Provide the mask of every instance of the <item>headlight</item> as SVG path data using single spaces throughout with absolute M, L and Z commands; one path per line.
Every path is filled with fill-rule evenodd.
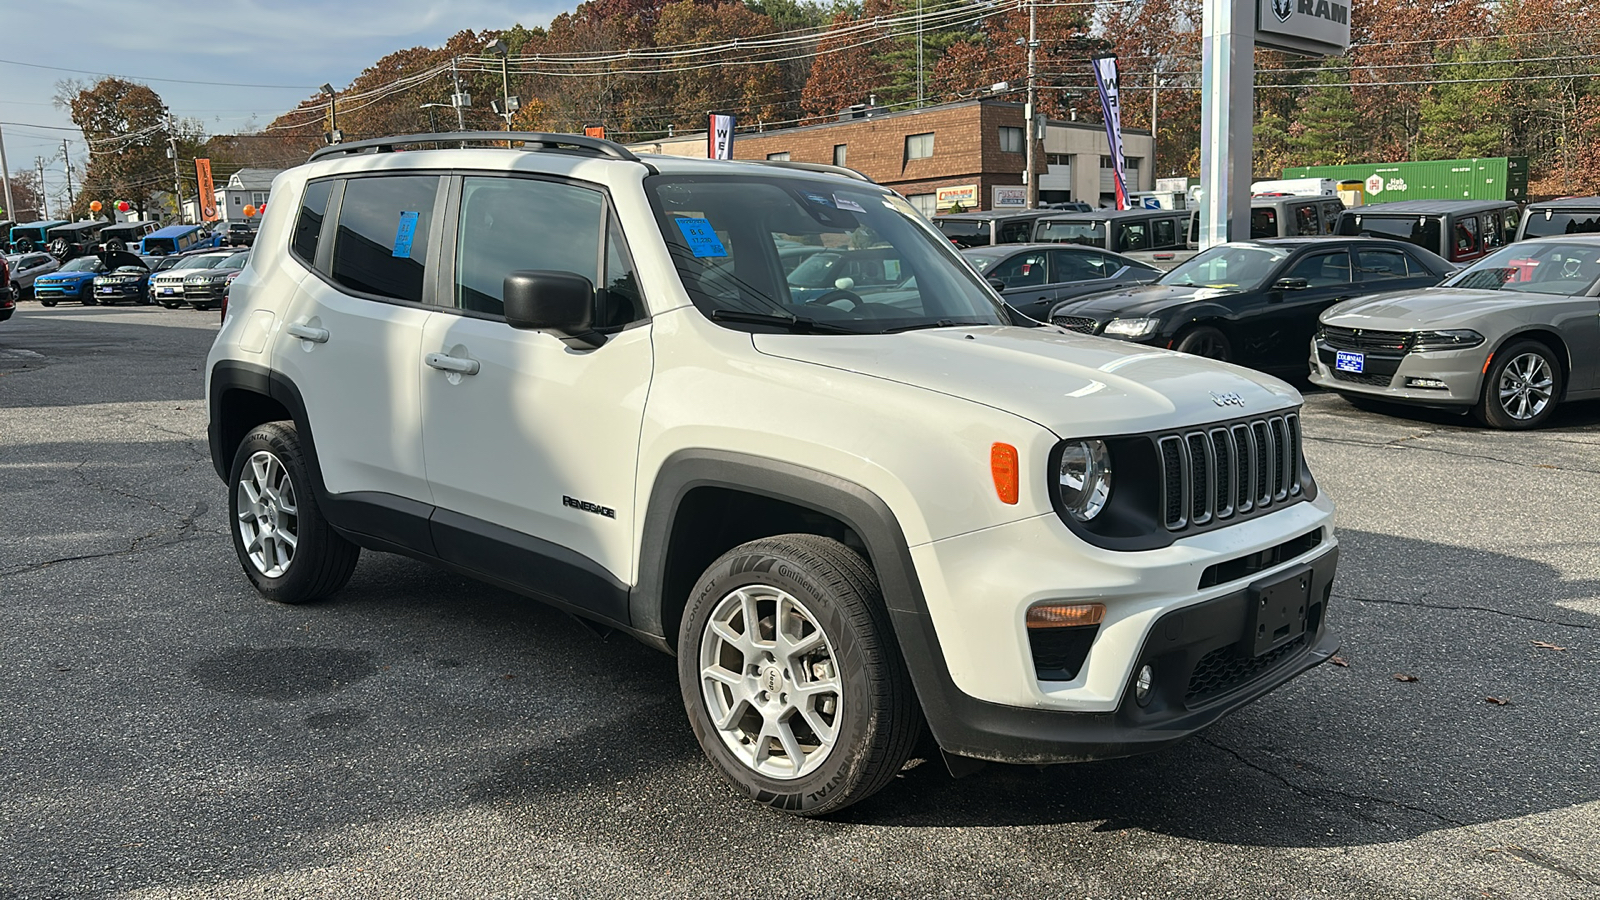
M 1073 441 L 1064 446 L 1060 458 L 1058 475 L 1059 495 L 1063 505 L 1072 516 L 1080 521 L 1089 522 L 1105 508 L 1111 490 L 1112 470 L 1110 453 L 1105 443 L 1099 440 Z
M 1124 337 L 1130 339 L 1139 339 L 1150 335 L 1156 332 L 1159 326 L 1159 319 L 1147 317 L 1146 318 L 1114 319 L 1107 325 L 1103 333 L 1106 336 Z
M 1478 332 L 1468 329 L 1425 331 L 1417 333 L 1412 348 L 1418 350 L 1453 349 L 1465 349 L 1475 347 L 1484 342 L 1484 337 Z

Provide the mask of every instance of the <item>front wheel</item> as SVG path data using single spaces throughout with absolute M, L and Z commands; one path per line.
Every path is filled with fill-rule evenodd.
M 359 548 L 335 532 L 322 514 L 310 486 L 308 466 L 293 423 L 276 421 L 257 427 L 240 443 L 230 472 L 229 487 L 233 543 L 242 566 L 257 590 L 269 599 L 284 603 L 303 603 L 334 593 L 348 582 L 358 560 Z
M 98 304 L 98 300 L 94 297 L 92 286 L 85 286 L 80 289 L 78 298 L 82 306 L 94 306 Z
M 1544 343 L 1524 339 L 1498 351 L 1488 370 L 1480 400 L 1474 411 L 1480 422 L 1494 428 L 1518 430 L 1535 428 L 1547 421 L 1555 409 L 1562 390 L 1562 372 L 1553 352 Z
M 49 299 L 40 299 L 41 305 L 45 307 L 55 307 L 58 301 L 53 298 Z
M 1217 328 L 1210 326 L 1198 326 L 1183 332 L 1178 338 L 1174 346 L 1177 351 L 1226 362 L 1231 360 L 1231 345 L 1226 335 Z
M 725 778 L 756 802 L 787 812 L 810 816 L 832 813 L 864 799 L 887 785 L 910 755 L 921 730 L 914 693 L 893 638 L 880 590 L 866 562 L 843 544 L 811 535 L 791 534 L 749 542 L 731 550 L 710 566 L 696 584 L 680 628 L 678 648 L 680 688 L 693 729 L 705 753 Z

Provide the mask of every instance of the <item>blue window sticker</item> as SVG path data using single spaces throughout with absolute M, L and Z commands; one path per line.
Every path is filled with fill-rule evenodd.
M 833 201 L 828 197 L 824 195 L 808 192 L 803 195 L 812 203 L 823 206 L 834 206 Z
M 399 216 L 399 222 L 392 252 L 392 257 L 403 258 L 410 258 L 416 229 L 420 213 L 413 211 L 402 211 Z
M 728 257 L 728 252 L 706 218 L 677 218 L 676 222 L 694 256 L 698 258 L 713 258 Z

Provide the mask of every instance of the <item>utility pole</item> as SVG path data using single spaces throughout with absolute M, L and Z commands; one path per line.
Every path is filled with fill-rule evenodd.
M 45 178 L 43 162 L 42 158 L 36 157 L 36 166 L 39 182 L 38 196 L 42 209 L 41 220 L 46 221 L 50 220 L 47 194 L 45 188 Z
M 172 116 L 168 112 L 167 121 L 169 136 L 169 143 L 168 156 L 173 162 L 175 194 L 176 200 L 176 218 L 178 223 L 183 223 L 183 198 L 181 178 L 179 170 L 175 136 Z
M 15 218 L 17 214 L 13 204 L 12 189 L 5 153 L 3 134 L 3 130 L 0 130 L 0 180 L 3 180 L 4 186 L 5 218 Z
M 917 109 L 922 108 L 924 101 L 923 62 L 923 29 L 922 0 L 918 0 L 917 7 L 917 23 L 916 36 L 917 58 Z
M 1155 185 L 1154 179 L 1160 174 L 1157 167 L 1158 153 L 1158 99 L 1159 79 L 1158 74 L 1153 72 L 1151 90 L 1151 117 L 1150 122 L 1152 143 L 1150 164 L 1151 180 L 1148 190 L 1155 190 Z
M 456 110 L 458 121 L 458 131 L 465 131 L 464 118 L 464 105 L 456 58 L 452 58 L 452 75 L 455 93 L 452 97 L 452 104 Z
M 1037 209 L 1039 193 L 1035 172 L 1037 131 L 1036 124 L 1036 51 L 1038 44 L 1036 33 L 1036 0 L 1028 0 L 1029 18 L 1029 31 L 1027 47 L 1027 97 L 1025 107 L 1025 149 L 1026 209 Z
M 72 175 L 67 139 L 62 139 L 63 153 L 63 162 L 66 175 L 67 191 L 67 201 L 69 205 L 69 210 L 73 200 Z

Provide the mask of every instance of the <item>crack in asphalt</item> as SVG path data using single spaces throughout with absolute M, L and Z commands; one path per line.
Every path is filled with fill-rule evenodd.
M 1417 601 L 1360 597 L 1335 593 L 1333 597 L 1343 600 L 1384 605 L 1407 606 L 1447 611 L 1472 611 L 1492 614 L 1520 620 L 1570 628 L 1589 629 L 1600 627 L 1593 624 L 1558 621 L 1479 606 L 1434 604 Z
M 215 537 L 226 536 L 226 532 L 198 532 L 172 540 L 147 546 L 136 545 L 162 532 L 159 530 L 134 539 L 133 544 L 126 548 L 90 554 L 62 557 L 0 570 L 0 579 L 29 573 L 60 564 L 151 552 L 170 547 Z
M 1567 864 L 1521 846 L 1509 845 L 1498 850 L 1500 852 L 1574 880 L 1591 885 L 1600 886 L 1600 877 L 1588 874 Z
M 1307 436 L 1304 440 L 1309 443 L 1324 443 L 1350 445 L 1377 449 L 1386 448 L 1409 449 L 1463 458 L 1490 461 L 1522 468 L 1536 468 L 1555 471 L 1600 475 L 1600 469 L 1579 468 L 1515 460 L 1416 444 L 1413 442 L 1440 432 L 1428 432 L 1422 434 L 1381 442 L 1365 441 L 1341 438 L 1313 437 Z
M 1228 754 L 1250 769 L 1257 771 L 1280 783 L 1288 789 L 1314 800 L 1322 801 L 1331 808 L 1340 808 L 1328 801 L 1334 798 L 1355 802 L 1367 802 L 1376 805 L 1387 805 L 1422 815 L 1453 827 L 1472 828 L 1470 823 L 1453 819 L 1425 808 L 1403 803 L 1393 799 L 1349 792 L 1334 788 L 1316 788 L 1299 784 L 1278 772 L 1252 761 L 1239 751 L 1214 741 L 1203 734 L 1195 736 L 1195 740 Z M 1369 824 L 1389 827 L 1391 823 L 1371 815 L 1358 808 L 1352 809 L 1345 808 L 1341 810 Z

